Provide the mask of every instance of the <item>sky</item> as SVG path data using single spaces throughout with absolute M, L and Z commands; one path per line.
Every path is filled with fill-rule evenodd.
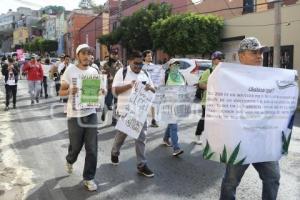
M 8 10 L 11 9 L 15 12 L 18 7 L 28 7 L 35 10 L 39 10 L 42 7 L 48 6 L 49 5 L 64 6 L 66 10 L 72 10 L 78 7 L 80 0 L 0 0 L 1 4 L 0 9 L 0 14 L 5 13 L 7 13 Z M 93 0 L 97 5 L 102 4 L 103 4 L 107 1 L 105 0 Z

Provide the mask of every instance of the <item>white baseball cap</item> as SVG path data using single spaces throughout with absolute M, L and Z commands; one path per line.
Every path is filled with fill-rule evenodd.
M 87 44 L 81 44 L 77 47 L 76 51 L 76 55 L 78 55 L 79 52 L 83 49 L 91 50 L 90 46 Z

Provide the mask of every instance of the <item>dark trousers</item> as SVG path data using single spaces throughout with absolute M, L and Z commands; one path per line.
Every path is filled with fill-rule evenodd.
M 60 85 L 60 78 L 54 78 L 55 83 L 55 87 L 57 96 L 59 95 Z
M 48 85 L 47 83 L 48 79 L 45 75 L 43 78 L 42 85 L 42 87 L 43 89 L 41 91 L 41 97 L 43 93 L 43 90 L 44 88 L 44 92 L 46 98 L 48 95 L 47 91 Z
M 13 105 L 16 105 L 16 99 L 17 89 L 17 85 L 7 85 L 6 83 L 5 87 L 6 93 L 6 107 L 10 106 L 9 105 L 9 101 L 12 94 L 13 100 Z
M 97 132 L 97 117 L 96 112 L 92 114 L 84 117 L 76 118 L 68 118 L 68 127 L 70 144 L 68 150 L 68 154 L 66 157 L 67 162 L 71 164 L 75 163 L 81 150 L 84 144 L 86 153 L 83 175 L 84 180 L 90 180 L 94 179 L 96 173 L 97 161 L 97 151 L 98 147 Z
M 112 105 L 113 109 L 112 123 L 116 123 L 117 121 L 116 111 L 117 105 L 117 101 L 118 99 L 114 97 L 111 89 L 108 89 L 107 93 L 105 97 L 105 104 L 107 107 L 111 107 Z M 103 113 L 105 114 L 106 110 L 105 109 Z
M 204 130 L 205 115 L 205 107 L 206 106 L 202 105 L 202 115 L 200 120 L 199 120 L 195 134 L 196 135 L 201 135 Z

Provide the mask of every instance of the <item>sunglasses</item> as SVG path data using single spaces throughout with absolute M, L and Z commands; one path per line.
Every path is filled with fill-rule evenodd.
M 141 62 L 134 62 L 133 64 L 138 67 L 141 68 L 142 68 L 144 64 Z

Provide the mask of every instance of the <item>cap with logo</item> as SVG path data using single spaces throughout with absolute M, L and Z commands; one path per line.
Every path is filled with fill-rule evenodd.
M 244 39 L 240 42 L 240 44 L 238 52 L 241 52 L 249 50 L 249 51 L 256 50 L 254 51 L 259 50 L 263 53 L 264 52 L 268 52 L 270 50 L 269 47 L 265 46 L 262 46 L 258 39 L 254 37 L 248 37 Z

